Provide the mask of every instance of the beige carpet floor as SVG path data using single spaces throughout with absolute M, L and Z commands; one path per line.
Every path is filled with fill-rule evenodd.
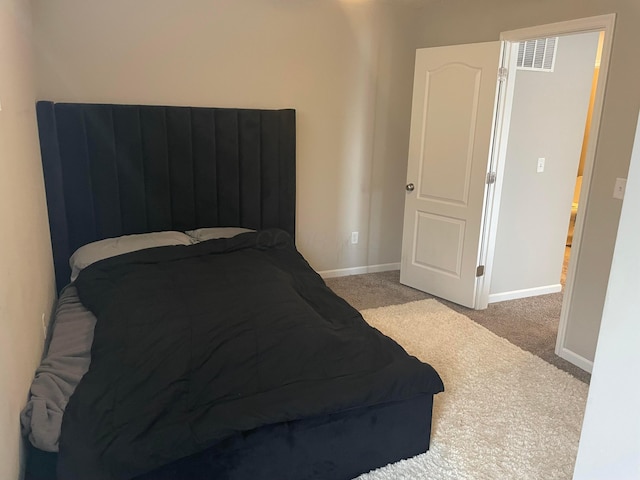
M 590 383 L 590 374 L 559 357 L 554 353 L 562 300 L 562 293 L 551 294 L 490 304 L 486 310 L 479 311 L 470 309 L 439 299 L 445 305 L 460 313 L 521 348 L 528 351 L 586 383 Z M 398 270 L 385 272 L 325 279 L 331 289 L 359 310 L 406 303 L 413 301 L 434 298 L 430 295 L 400 284 Z
M 363 316 L 372 325 L 401 344 L 409 353 L 433 365 L 443 379 L 446 391 L 435 396 L 431 448 L 424 454 L 382 468 L 361 476 L 360 480 L 391 480 L 406 479 L 452 480 L 569 479 L 572 475 L 588 388 L 586 384 L 535 356 L 523 350 L 435 300 L 431 299 L 363 311 Z

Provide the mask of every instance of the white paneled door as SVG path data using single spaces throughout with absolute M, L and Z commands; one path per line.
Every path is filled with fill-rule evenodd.
M 479 256 L 494 117 L 501 46 L 500 42 L 439 47 L 417 50 L 414 83 L 404 221 L 401 269 L 401 283 L 471 308 L 476 306 L 477 275 L 482 273 L 478 262 Z

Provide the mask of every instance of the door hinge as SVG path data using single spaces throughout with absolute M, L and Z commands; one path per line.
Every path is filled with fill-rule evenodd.
M 485 267 L 484 265 L 479 265 L 476 270 L 476 277 L 480 277 L 484 275 L 484 271 Z
M 496 182 L 496 173 L 494 172 L 488 172 L 486 176 L 486 184 L 490 185 Z
M 503 82 L 507 79 L 508 73 L 508 69 L 505 67 L 499 67 L 498 70 L 498 80 L 499 82 Z

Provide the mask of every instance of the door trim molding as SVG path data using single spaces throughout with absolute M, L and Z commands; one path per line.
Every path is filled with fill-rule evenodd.
M 487 168 L 489 172 L 495 172 L 496 176 L 495 182 L 487 187 L 485 201 L 482 228 L 480 238 L 481 243 L 478 261 L 478 265 L 485 265 L 484 275 L 477 278 L 476 289 L 475 309 L 486 309 L 490 302 L 489 297 L 492 274 L 499 213 L 506 158 L 506 147 L 509 134 L 515 83 L 507 77 L 506 81 L 501 86 L 501 82 L 497 81 L 496 103 L 494 115 L 494 129 L 492 133 L 490 157 Z M 502 41 L 499 68 L 506 67 L 515 60 L 516 49 L 512 49 L 510 43 Z
M 502 32 L 500 36 L 500 40 L 514 42 L 518 42 L 542 37 L 559 36 L 599 31 L 605 30 L 605 33 L 613 33 L 616 15 L 615 13 L 589 17 L 530 27 Z M 604 60 L 607 38 L 603 47 L 602 58 Z M 607 51 L 607 62 L 608 60 L 608 55 L 611 51 Z M 610 44 L 612 39 L 610 38 Z

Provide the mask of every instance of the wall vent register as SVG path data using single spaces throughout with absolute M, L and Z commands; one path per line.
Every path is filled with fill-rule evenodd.
M 519 42 L 518 46 L 517 67 L 518 70 L 524 70 L 549 72 L 553 72 L 558 41 L 558 37 L 549 37 L 547 38 L 535 39 Z

